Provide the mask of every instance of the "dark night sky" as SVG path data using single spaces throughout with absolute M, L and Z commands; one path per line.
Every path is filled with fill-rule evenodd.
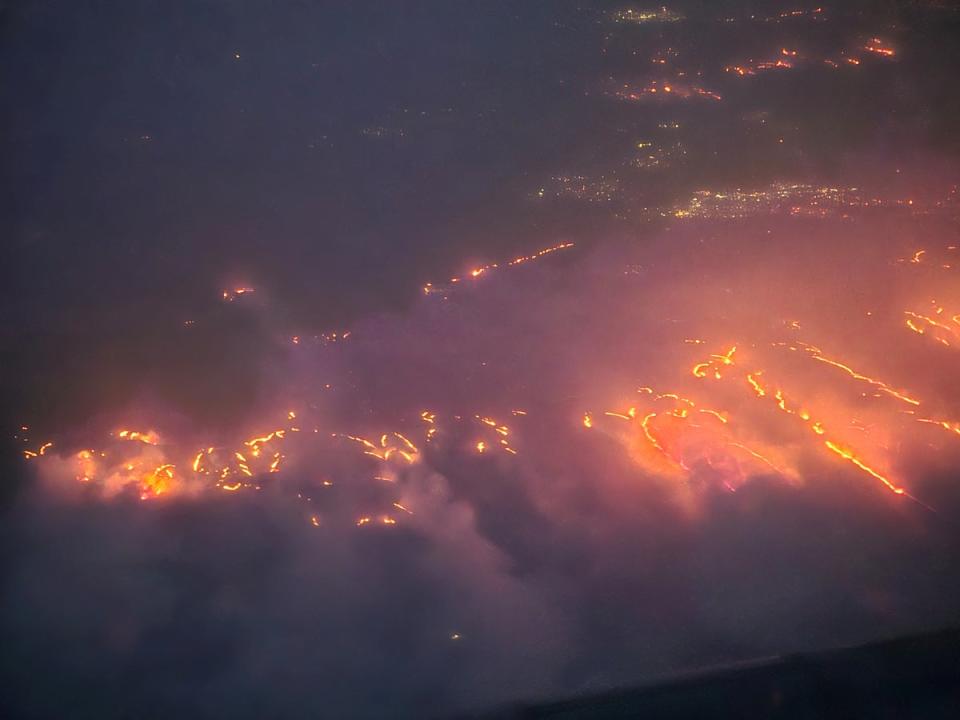
M 854 232 L 836 220 L 800 227 L 761 218 L 737 230 L 706 222 L 695 238 L 671 227 L 671 210 L 702 188 L 762 188 L 777 180 L 866 187 L 879 196 L 936 195 L 958 178 L 960 13 L 950 2 L 843 2 L 818 17 L 777 18 L 812 3 L 690 1 L 674 5 L 685 21 L 633 25 L 612 20 L 628 3 L 559 1 L 403 2 L 25 0 L 0 2 L 0 217 L 5 259 L 0 282 L 0 417 L 7 438 L 24 424 L 75 449 L 125 415 L 172 426 L 171 435 L 222 436 L 276 411 L 273 398 L 312 397 L 330 376 L 352 389 L 321 408 L 326 418 L 372 423 L 428 405 L 452 412 L 497 398 L 568 412 L 587 395 L 661 370 L 653 350 L 669 333 L 636 305 L 659 302 L 670 287 L 721 287 L 733 275 L 758 295 L 715 319 L 720 326 L 767 295 L 730 266 L 770 246 L 770 226 L 787 238 L 766 258 L 772 268 L 809 260 L 798 248 L 877 244 L 877 255 L 922 237 L 956 238 L 956 216 L 929 221 L 867 219 Z M 740 502 L 710 494 L 695 524 L 663 495 L 623 498 L 629 462 L 606 448 L 564 444 L 562 459 L 514 470 L 439 456 L 408 491 L 443 517 L 429 530 L 392 539 L 326 527 L 322 551 L 285 523 L 285 497 L 224 504 L 208 497 L 142 514 L 136 501 L 45 500 L 44 484 L 15 457 L 21 447 L 8 441 L 3 465 L 4 587 L 0 611 L 0 671 L 21 689 L 10 698 L 10 717 L 235 716 L 414 717 L 636 681 L 648 674 L 920 628 L 908 615 L 955 621 L 955 582 L 938 578 L 960 555 L 952 525 L 930 526 L 911 513 L 892 537 L 884 532 L 898 513 L 863 491 L 804 495 L 792 486 L 749 485 Z M 551 258 L 519 280 L 491 280 L 491 296 L 433 309 L 423 307 L 422 285 L 562 242 L 576 242 L 577 252 Z M 809 60 L 786 72 L 739 79 L 724 66 L 796 46 L 806 58 L 839 57 L 873 36 L 897 47 L 896 59 L 866 57 L 854 71 Z M 650 57 L 667 52 L 670 72 L 722 94 L 723 100 L 622 102 L 612 89 L 657 76 Z M 289 338 L 356 329 L 357 348 L 291 358 Z M 555 523 L 537 496 L 548 468 L 580 511 Z M 952 459 L 919 472 L 931 494 L 956 511 Z M 557 190 L 567 176 L 617 180 L 615 196 L 600 201 Z M 684 152 L 653 171 L 630 164 L 642 139 Z M 816 259 L 809 280 L 829 300 L 852 280 Z M 682 262 L 719 237 L 733 247 L 694 272 Z M 626 261 L 641 271 L 642 291 L 606 274 Z M 450 649 L 445 637 L 461 626 L 484 642 Z M 702 317 L 684 297 L 678 329 L 699 328 Z M 254 295 L 226 304 L 220 292 L 237 284 L 256 287 Z M 806 313 L 812 327 L 836 310 L 826 300 Z M 959 388 L 928 381 L 948 409 Z M 558 443 L 540 426 L 530 447 Z M 443 650 L 424 637 L 438 618 Z M 858 310 L 874 296 L 866 284 L 855 291 Z M 927 361 L 912 353 L 890 372 Z M 754 558 L 735 568 L 722 551 Z

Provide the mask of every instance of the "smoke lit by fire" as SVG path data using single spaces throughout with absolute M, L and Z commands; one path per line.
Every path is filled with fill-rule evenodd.
M 577 397 L 587 411 L 556 403 L 564 388 L 549 388 L 543 397 L 523 396 L 524 411 L 516 410 L 504 389 L 520 380 L 494 381 L 499 369 L 480 363 L 492 380 L 473 401 L 484 408 L 456 406 L 439 413 L 433 391 L 429 411 L 414 404 L 394 413 L 393 427 L 345 427 L 320 410 L 310 397 L 294 398 L 302 410 L 276 413 L 278 420 L 223 445 L 201 437 L 193 442 L 151 429 L 116 429 L 106 445 L 72 450 L 54 439 L 24 447 L 24 458 L 42 462 L 109 497 L 130 489 L 143 501 L 214 492 L 257 492 L 292 465 L 298 474 L 316 453 L 349 454 L 368 465 L 371 481 L 396 483 L 410 467 L 430 462 L 443 451 L 477 456 L 499 451 L 507 464 L 522 451 L 525 426 L 553 427 L 557 443 L 580 427 L 614 439 L 636 466 L 639 486 L 659 477 L 689 492 L 706 480 L 732 493 L 748 481 L 801 483 L 812 464 L 843 477 L 857 478 L 928 509 L 919 480 L 904 470 L 903 457 L 952 436 L 960 443 L 960 419 L 933 389 L 935 375 L 893 367 L 878 341 L 895 342 L 920 363 L 941 361 L 930 353 L 947 352 L 960 336 L 960 315 L 945 308 L 960 307 L 960 296 L 940 291 L 941 300 L 922 300 L 930 291 L 915 277 L 914 266 L 947 276 L 953 265 L 932 258 L 950 258 L 956 245 L 909 250 L 905 264 L 894 244 L 880 245 L 868 256 L 834 261 L 855 263 L 871 293 L 869 304 L 856 294 L 836 311 L 837 328 L 813 304 L 826 287 L 807 287 L 796 297 L 787 277 L 783 295 L 754 307 L 747 272 L 755 262 L 739 250 L 753 242 L 748 238 L 731 241 L 730 255 L 748 259 L 730 267 L 721 293 L 697 300 L 708 288 L 678 280 L 653 302 L 648 289 L 617 284 L 616 303 L 595 319 L 602 328 L 618 317 L 632 317 L 638 307 L 665 310 L 664 317 L 646 316 L 647 325 L 671 324 L 678 330 L 657 340 L 658 358 L 639 360 L 632 372 L 637 384 L 614 387 L 604 380 L 603 360 L 618 346 L 631 347 L 652 330 L 640 322 L 612 342 L 608 339 L 583 354 L 573 374 L 579 378 Z M 572 246 L 564 243 L 503 264 L 506 269 Z M 513 315 L 545 312 L 546 299 L 526 303 L 506 310 Z M 416 353 L 444 352 L 442 333 L 424 340 Z M 829 257 L 807 257 L 795 274 L 806 277 Z M 426 285 L 426 294 L 447 293 L 462 279 L 454 276 L 446 286 Z M 727 251 L 717 243 L 700 251 L 722 263 Z M 589 342 L 592 331 L 560 340 L 570 348 Z M 376 516 L 391 525 L 395 518 L 372 506 L 359 519 Z M 524 450 L 524 466 L 537 465 L 539 449 Z M 499 267 L 496 263 L 471 270 L 466 277 L 476 278 Z M 895 298 L 911 309 L 881 310 Z M 354 341 L 354 352 L 364 352 L 363 329 Z M 436 313 L 429 296 L 419 314 Z M 494 416 L 523 420 L 516 429 Z M 677 262 L 685 250 L 679 249 L 661 262 Z M 765 272 L 779 276 L 788 268 L 769 266 Z M 948 437 L 937 438 L 923 428 L 942 429 Z M 563 327 L 564 318 L 547 316 L 544 321 Z M 401 500 L 401 482 L 390 504 Z M 464 303 L 486 302 L 481 295 Z

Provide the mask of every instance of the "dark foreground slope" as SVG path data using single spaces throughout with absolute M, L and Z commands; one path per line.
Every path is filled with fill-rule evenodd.
M 680 678 L 655 685 L 557 702 L 513 707 L 483 716 L 486 720 L 519 720 L 547 718 L 554 720 L 618 720 L 626 718 L 685 718 L 716 717 L 797 719 L 850 718 L 960 718 L 960 629 L 947 631 L 814 654 L 802 654 Z

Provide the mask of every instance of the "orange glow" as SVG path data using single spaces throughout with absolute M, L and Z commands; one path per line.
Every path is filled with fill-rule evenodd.
M 807 346 L 808 351 L 814 359 L 842 370 L 855 379 L 865 382 L 879 389 L 890 396 L 909 404 L 914 405 L 919 405 L 920 401 L 895 390 L 885 383 L 874 378 L 860 374 L 848 366 L 838 361 L 823 356 L 818 349 Z
M 896 54 L 895 50 L 889 47 L 885 46 L 881 40 L 877 38 L 873 38 L 864 46 L 863 50 L 886 57 L 892 57 Z
M 244 295 L 250 294 L 255 292 L 254 288 L 246 286 L 239 286 L 232 289 L 223 291 L 222 296 L 223 300 L 227 302 L 232 302 Z
M 171 464 L 165 464 L 156 468 L 151 472 L 143 476 L 140 483 L 140 498 L 143 500 L 169 493 L 173 485 L 175 467 Z
M 159 435 L 153 431 L 142 432 L 123 429 L 123 430 L 118 431 L 117 436 L 122 439 L 141 442 L 145 444 L 153 445 L 157 445 L 160 440 Z
M 895 485 L 884 476 L 863 463 L 851 450 L 842 447 L 831 441 L 827 440 L 824 444 L 833 452 L 854 464 L 857 467 L 880 481 L 894 493 L 900 495 L 904 494 L 905 490 Z
M 506 267 L 511 267 L 539 259 L 552 253 L 574 247 L 574 243 L 568 242 L 542 249 L 529 255 L 517 257 L 510 261 L 502 264 Z M 464 277 L 453 277 L 448 280 L 449 285 L 438 285 L 428 282 L 422 288 L 423 293 L 427 295 L 445 292 L 451 289 L 449 284 L 457 284 L 464 281 Z M 498 262 L 474 268 L 467 272 L 467 276 L 475 279 L 502 266 Z

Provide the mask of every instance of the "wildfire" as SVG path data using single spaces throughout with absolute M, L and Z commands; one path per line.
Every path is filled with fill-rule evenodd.
M 718 381 L 722 376 L 721 367 L 733 365 L 733 356 L 738 348 L 735 345 L 727 350 L 724 354 L 716 355 L 711 355 L 709 360 L 694 365 L 691 371 L 694 377 L 703 378 L 710 374 Z
M 617 441 L 644 476 L 662 478 L 682 488 L 711 482 L 732 492 L 752 478 L 798 480 L 809 459 L 839 467 L 895 495 L 915 499 L 904 486 L 895 457 L 906 423 L 921 423 L 960 439 L 960 420 L 945 413 L 939 415 L 918 377 L 888 378 L 877 358 L 849 345 L 836 355 L 798 339 L 818 325 L 802 315 L 803 321 L 778 317 L 762 327 L 775 328 L 775 337 L 748 334 L 751 325 L 735 326 L 732 332 L 705 325 L 673 337 L 679 359 L 666 357 L 671 380 L 636 387 L 633 379 L 611 403 L 573 394 L 561 413 L 552 411 L 558 397 L 542 403 L 527 394 L 501 398 L 501 404 L 452 411 L 427 409 L 415 402 L 390 421 L 365 422 L 354 419 L 348 433 L 335 426 L 324 428 L 305 397 L 253 429 L 227 440 L 180 441 L 167 429 L 114 429 L 101 447 L 69 451 L 60 438 L 38 445 L 23 438 L 22 457 L 41 466 L 53 456 L 68 464 L 86 492 L 112 496 L 129 491 L 144 501 L 160 502 L 201 493 L 244 495 L 287 482 L 297 484 L 297 498 L 308 505 L 311 490 L 333 496 L 334 473 L 305 466 L 324 453 L 335 454 L 351 471 L 345 477 L 376 481 L 375 500 L 352 510 L 344 522 L 364 526 L 388 526 L 415 520 L 405 491 L 424 466 L 428 471 L 443 452 L 465 457 L 486 456 L 477 463 L 512 463 L 521 448 L 524 464 L 541 462 L 544 450 L 528 449 L 526 431 L 555 423 L 552 438 L 557 444 L 586 428 L 575 444 Z M 960 314 L 950 302 L 931 301 L 929 307 L 912 303 L 893 314 L 893 328 L 902 333 L 902 327 L 949 348 L 960 344 Z M 497 270 L 526 263 L 574 246 L 566 242 L 505 262 L 477 267 L 443 287 L 428 286 L 428 292 L 439 292 Z M 898 260 L 898 272 L 926 274 L 941 267 L 938 250 L 913 249 Z M 318 505 L 298 513 L 296 522 L 321 526 Z M 780 62 L 791 62 L 798 52 L 783 47 Z M 657 92 L 680 92 L 676 86 L 663 84 Z M 229 300 L 253 289 L 237 288 Z
M 725 72 L 732 73 L 741 77 L 757 75 L 760 72 L 771 70 L 792 69 L 794 66 L 793 62 L 782 58 L 777 58 L 772 60 L 758 61 L 751 60 L 744 63 L 725 67 Z M 797 52 L 793 51 L 791 55 L 795 56 Z M 785 50 L 782 53 L 787 54 Z
M 449 292 L 455 284 L 462 283 L 466 278 L 475 279 L 501 267 L 512 267 L 538 260 L 553 253 L 574 247 L 574 243 L 566 242 L 550 247 L 544 248 L 529 255 L 519 256 L 502 263 L 494 263 L 474 268 L 468 271 L 465 277 L 458 276 L 450 278 L 446 284 L 437 285 L 428 282 L 423 286 L 422 290 L 425 295 Z
M 938 305 L 936 301 L 930 301 L 933 307 L 932 311 L 926 314 L 910 311 L 904 311 L 906 327 L 920 335 L 925 335 L 934 341 L 946 347 L 953 347 L 955 343 L 960 342 L 960 314 L 952 314 L 947 312 L 943 306 Z
M 703 98 L 716 101 L 722 101 L 722 95 L 698 85 L 691 85 L 681 81 L 652 81 L 642 86 L 623 84 L 612 92 L 613 97 L 628 102 L 638 102 L 654 100 L 658 98 L 663 99 L 685 100 L 697 98 Z
M 882 392 L 901 401 L 915 406 L 920 404 L 920 401 L 892 388 L 883 381 L 864 375 L 855 371 L 850 367 L 843 363 L 824 356 L 819 349 L 808 345 L 804 347 L 811 355 L 814 360 L 830 365 L 843 371 L 855 379 L 861 381 L 865 382 L 877 388 Z
M 823 436 L 826 432 L 823 421 L 813 418 L 811 411 L 788 402 L 785 391 L 780 387 L 770 388 L 761 381 L 764 370 L 743 373 L 743 378 L 757 398 L 763 400 L 772 399 L 774 407 L 781 412 L 795 417 L 805 425 L 814 435 Z M 813 359 L 839 369 L 855 380 L 867 383 L 896 399 L 914 406 L 919 405 L 919 401 L 894 389 L 884 382 L 857 372 L 847 365 L 823 355 L 821 350 L 811 345 L 800 344 Z M 881 482 L 886 488 L 899 495 L 904 495 L 905 491 L 886 476 L 869 465 L 852 449 L 840 440 L 825 438 L 822 442 L 830 451 L 846 460 L 868 475 Z M 706 378 L 710 369 L 714 370 L 713 377 L 718 380 L 722 377 L 718 369 L 723 365 L 732 364 L 732 357 L 736 347 L 721 355 L 712 355 L 710 360 L 695 365 L 693 375 L 698 378 Z
M 47 450 L 53 446 L 53 442 L 47 442 L 39 446 L 36 451 L 28 450 L 24 450 L 23 453 L 25 459 L 30 459 L 38 457 L 45 455 Z
M 146 499 L 159 496 L 169 492 L 172 488 L 174 481 L 174 476 L 175 466 L 171 464 L 164 464 L 145 474 L 140 481 L 139 486 L 141 499 Z
M 129 430 L 119 430 L 116 437 L 127 440 L 136 441 L 151 445 L 157 445 L 160 441 L 159 435 L 153 431 L 142 432 Z
M 872 38 L 865 44 L 863 49 L 869 52 L 886 57 L 892 57 L 896 54 L 895 50 L 887 46 L 878 38 Z
M 407 464 L 413 464 L 418 459 L 419 451 L 406 437 L 399 433 L 382 433 L 377 443 L 362 437 L 348 434 L 340 434 L 334 433 L 335 437 L 339 436 L 354 442 L 361 446 L 363 454 L 385 462 L 389 461 L 394 458 L 400 458 Z
M 227 302 L 232 302 L 245 295 L 251 294 L 255 292 L 255 288 L 246 286 L 239 286 L 232 289 L 224 290 L 222 293 L 222 299 Z

